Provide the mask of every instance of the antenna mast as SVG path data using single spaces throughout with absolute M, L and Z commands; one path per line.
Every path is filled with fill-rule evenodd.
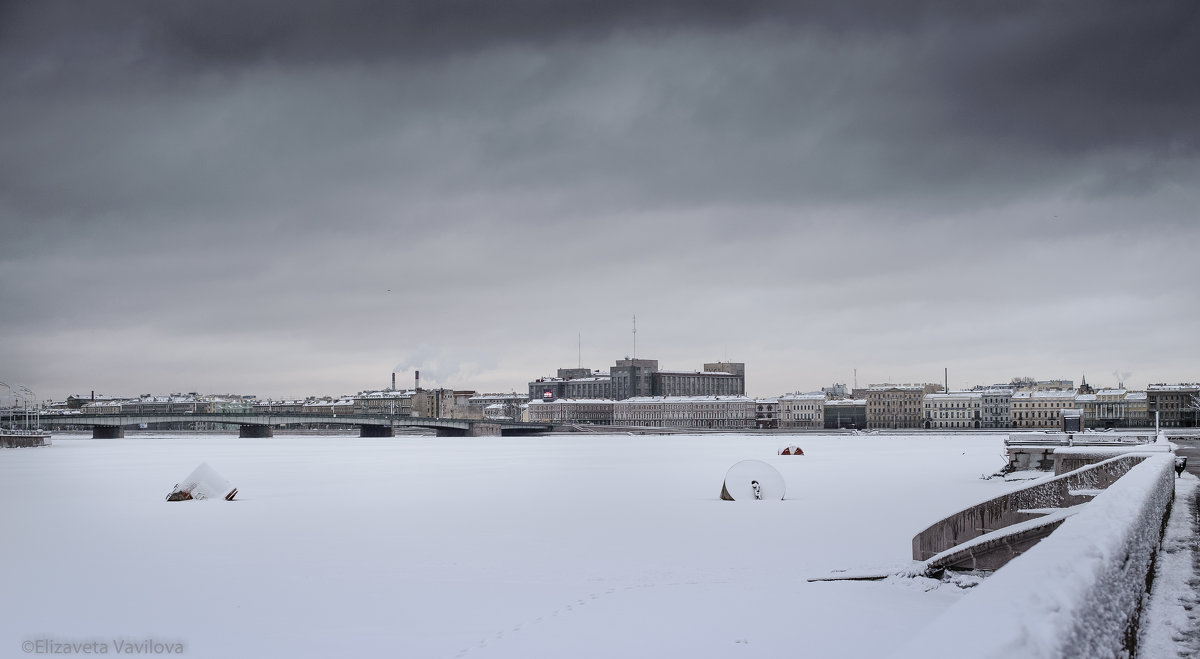
M 633 327 L 632 331 L 633 337 L 633 359 L 636 359 L 636 336 L 637 332 L 636 325 L 636 315 L 633 315 Z

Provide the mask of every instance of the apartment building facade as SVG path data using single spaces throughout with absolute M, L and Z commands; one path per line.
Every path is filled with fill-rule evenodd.
M 920 428 L 923 424 L 923 398 L 928 393 L 933 393 L 942 389 L 942 385 L 930 384 L 878 384 L 869 386 L 864 393 L 866 404 L 866 424 L 868 429 L 881 429 L 886 428 L 895 429 Z
M 779 397 L 780 411 L 780 428 L 808 429 L 824 429 L 826 394 L 822 392 L 802 393 L 786 394 Z

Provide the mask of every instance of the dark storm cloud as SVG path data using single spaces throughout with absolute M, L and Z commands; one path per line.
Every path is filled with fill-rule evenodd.
M 856 2 L 441 2 L 146 2 L 0 4 L 0 279 L 0 307 L 23 310 L 0 318 L 5 368 L 57 363 L 59 373 L 85 361 L 108 373 L 135 361 L 147 379 L 160 363 L 220 382 L 224 373 L 271 373 L 271 383 L 308 383 L 287 393 L 326 391 L 305 369 L 352 374 L 432 360 L 447 375 L 525 378 L 574 359 L 574 330 L 582 324 L 596 367 L 629 350 L 628 315 L 641 313 L 643 347 L 676 368 L 730 354 L 761 365 L 760 394 L 820 382 L 783 382 L 789 363 L 835 368 L 889 364 L 897 375 L 933 359 L 985 360 L 971 334 L 988 340 L 988 358 L 1006 368 L 1005 351 L 1047 358 L 1091 311 L 1113 306 L 1138 314 L 1155 307 L 1144 291 L 1179 296 L 1180 248 L 1194 239 L 1200 101 L 1197 11 L 1192 3 Z M 1031 294 L 1065 269 L 1102 270 L 1111 287 L 1088 288 L 1085 276 L 1049 294 Z M 1133 347 L 1124 326 L 1079 349 L 1082 355 Z M 1173 305 L 1159 337 L 1164 342 L 1197 322 Z M 1038 327 L 980 321 L 997 312 L 1042 318 Z M 1148 363 L 1140 352 L 1102 371 Z
M 2 50 L 11 105 L 4 122 L 40 139 L 23 148 L 17 134 L 3 179 L 19 182 L 54 145 L 36 126 L 54 122 L 58 143 L 132 162 L 173 138 L 183 144 L 181 171 L 160 168 L 134 189 L 90 176 L 102 189 L 92 205 L 121 207 L 121 195 L 178 206 L 195 197 L 239 200 L 246 195 L 289 195 L 291 181 L 338 173 L 321 169 L 338 150 L 383 141 L 407 128 L 406 142 L 383 164 L 399 180 L 419 180 L 424 163 L 457 158 L 495 174 L 479 182 L 499 187 L 557 185 L 566 171 L 577 180 L 609 181 L 640 204 L 680 198 L 793 202 L 799 198 L 926 197 L 973 199 L 1069 178 L 1092 193 L 1139 189 L 1190 176 L 1200 142 L 1195 116 L 1200 107 L 1200 25 L 1191 3 L 976 3 L 971 2 L 731 3 L 437 3 L 143 2 L 110 6 L 45 3 L 11 4 L 4 13 Z M 4 197 L 31 210 L 51 200 L 54 176 L 39 175 L 30 194 L 16 189 Z M 581 103 L 627 104 L 628 121 L 597 127 Z M 261 170 L 254 154 L 280 164 L 275 178 L 248 177 L 242 167 Z M 377 172 L 380 162 L 356 150 L 348 167 Z M 536 59 L 522 71 L 510 48 Z M 496 58 L 497 66 L 470 63 L 474 57 Z M 257 153 L 229 156 L 253 143 Z M 609 98 L 576 93 L 601 88 Z

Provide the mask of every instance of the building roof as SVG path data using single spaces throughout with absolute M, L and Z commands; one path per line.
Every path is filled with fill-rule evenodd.
M 744 396 L 728 395 L 730 396 L 665 396 L 633 397 L 615 402 L 622 403 L 693 403 L 716 402 L 727 402 L 746 403 L 753 404 L 754 400 Z
M 808 393 L 799 393 L 785 394 L 779 397 L 780 401 L 801 400 L 809 401 L 814 400 L 825 400 L 827 397 L 824 392 L 810 392 Z
M 930 401 L 959 399 L 982 399 L 985 392 L 975 391 L 956 391 L 958 392 L 938 393 L 933 393 L 925 394 L 924 399 Z

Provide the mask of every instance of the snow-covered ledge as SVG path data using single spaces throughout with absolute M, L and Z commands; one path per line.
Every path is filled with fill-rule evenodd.
M 1092 500 L 1085 509 L 1063 522 L 1061 526 L 1029 551 L 1010 562 L 916 636 L 894 658 L 954 657 L 1051 659 L 1128 656 L 1136 639 L 1137 619 L 1174 490 L 1173 455 L 1158 452 L 1148 457 Z

